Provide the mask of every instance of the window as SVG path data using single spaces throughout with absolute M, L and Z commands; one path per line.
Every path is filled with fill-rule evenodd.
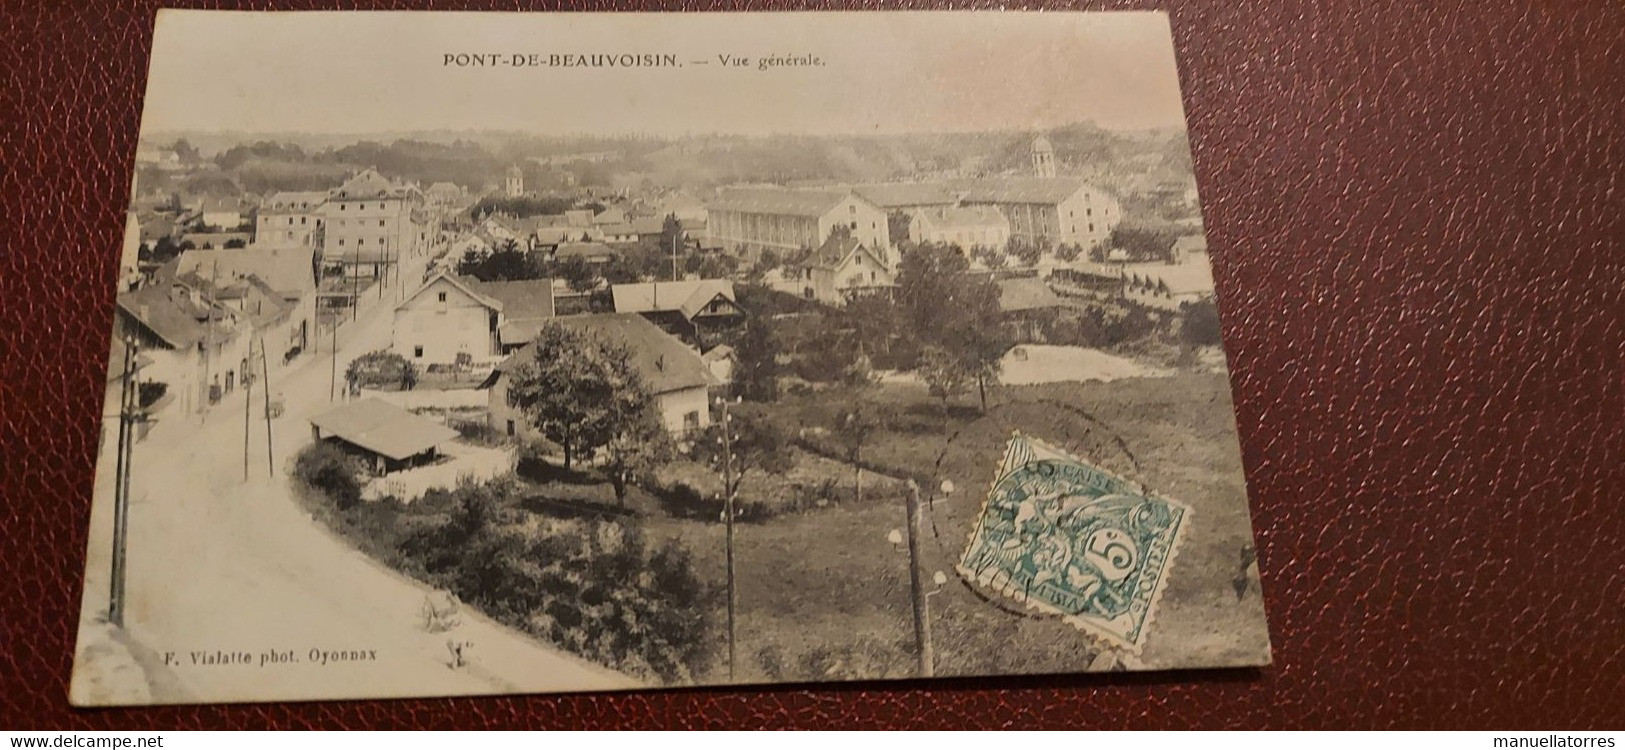
M 291 226 L 294 222 L 293 217 L 289 216 L 287 220 L 287 224 Z
M 422 358 L 424 353 L 424 348 L 420 345 L 414 347 L 414 358 Z
M 446 292 L 439 292 L 437 295 L 437 301 L 443 303 L 447 301 L 448 296 Z
M 850 223 L 850 228 L 853 230 L 857 230 L 858 226 L 858 222 L 854 221 Z
M 385 225 L 385 220 L 380 219 L 378 223 L 379 228 L 380 227 L 384 227 Z
M 341 212 L 342 211 L 346 210 L 347 206 L 345 204 L 341 203 L 340 204 L 339 203 Z
M 856 208 L 855 204 L 851 204 L 853 205 L 849 205 L 849 215 L 856 215 Z
M 343 246 L 345 243 L 344 239 L 341 238 L 336 241 L 339 246 Z
M 1086 209 L 1086 216 L 1092 216 L 1092 208 L 1088 208 L 1090 209 Z
M 307 217 L 301 216 L 300 218 L 300 222 L 298 222 L 302 225 L 305 225 L 307 221 Z
M 1095 226 L 1093 223 L 1089 223 L 1088 226 L 1088 231 L 1092 233 L 1093 232 L 1095 231 Z
M 511 437 L 516 435 L 516 425 L 515 420 L 509 418 L 506 422 L 506 434 Z
M 683 421 L 683 426 L 685 431 L 694 431 L 699 429 L 700 425 L 700 416 L 698 411 L 690 411 L 684 414 Z

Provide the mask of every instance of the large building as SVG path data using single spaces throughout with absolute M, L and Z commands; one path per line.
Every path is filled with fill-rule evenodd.
M 982 248 L 1004 249 L 1010 239 L 1010 224 L 996 206 L 936 206 L 913 210 L 909 224 L 909 238 L 916 243 L 928 242 L 955 245 L 963 249 Z
M 838 226 L 867 246 L 885 254 L 890 252 L 888 217 L 882 208 L 853 191 L 797 190 L 772 187 L 737 187 L 724 189 L 708 206 L 708 234 L 722 247 L 754 262 L 767 249 L 783 255 L 794 255 L 819 248 Z
M 1010 235 L 1028 243 L 1075 244 L 1086 249 L 1105 242 L 1111 231 L 1121 220 L 1121 207 L 1113 196 L 1080 178 L 1006 176 L 924 182 L 857 184 L 840 187 L 863 198 L 885 212 L 914 215 L 922 211 L 960 207 L 993 207 L 1004 216 Z
M 324 263 L 342 265 L 350 274 L 382 277 L 401 257 L 420 252 L 430 243 L 428 221 L 418 221 L 413 210 L 423 204 L 422 192 L 411 186 L 392 181 L 370 168 L 360 172 L 329 193 L 324 204 L 323 242 L 322 246 Z

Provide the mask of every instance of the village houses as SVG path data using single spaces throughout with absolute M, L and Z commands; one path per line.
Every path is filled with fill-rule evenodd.
M 542 324 L 555 315 L 551 280 L 484 282 L 441 271 L 394 308 L 391 351 L 419 365 L 454 364 L 461 358 L 470 364 L 486 364 L 528 343 Z
M 663 424 L 672 435 L 680 437 L 692 435 L 710 425 L 708 391 L 717 381 L 699 354 L 640 315 L 616 313 L 557 318 L 551 325 L 561 325 L 623 344 L 630 353 L 632 363 L 652 394 Z M 508 374 L 523 357 L 532 356 L 531 349 L 527 346 L 519 349 L 496 366 L 486 385 L 488 393 L 489 427 L 508 436 L 534 436 L 538 434 L 525 414 L 508 403 Z
M 829 238 L 815 250 L 791 266 L 795 281 L 800 284 L 802 296 L 831 306 L 842 306 L 862 294 L 888 293 L 896 284 L 896 269 L 885 250 L 874 248 L 859 238 L 843 233 L 837 233 Z
M 616 284 L 610 288 L 615 312 L 641 314 L 668 332 L 688 337 L 697 344 L 704 338 L 705 332 L 734 326 L 744 320 L 745 312 L 737 303 L 733 283 L 725 279 L 707 279 Z

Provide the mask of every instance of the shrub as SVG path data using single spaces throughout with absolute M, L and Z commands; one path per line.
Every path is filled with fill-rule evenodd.
M 294 475 L 298 480 L 319 491 L 339 510 L 349 510 L 360 502 L 362 486 L 357 476 L 362 472 L 359 462 L 336 445 L 326 442 L 318 441 L 300 452 L 296 460 Z
M 1213 346 L 1221 343 L 1221 326 L 1215 303 L 1210 299 L 1180 305 L 1184 315 L 1180 328 L 1180 334 L 1183 341 L 1191 346 Z
M 363 387 L 408 390 L 415 386 L 419 374 L 415 365 L 399 354 L 382 350 L 366 353 L 351 362 L 346 372 L 346 379 Z
M 694 573 L 691 558 L 674 542 L 651 547 L 639 528 L 618 520 L 538 518 L 514 507 L 518 491 L 509 483 L 463 486 L 448 494 L 424 498 L 442 511 L 418 518 L 397 549 L 408 565 L 492 616 L 576 654 L 639 677 L 656 678 L 671 683 L 691 682 L 708 656 L 705 615 L 716 593 Z

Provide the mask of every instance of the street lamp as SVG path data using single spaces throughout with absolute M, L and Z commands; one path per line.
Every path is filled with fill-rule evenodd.
M 908 547 L 911 600 L 918 662 L 917 677 L 930 677 L 934 675 L 934 655 L 929 614 L 929 596 L 940 592 L 947 579 L 940 570 L 931 576 L 939 588 L 930 592 L 923 591 L 919 559 L 920 489 L 918 483 L 911 478 L 908 482 L 910 493 L 906 507 L 906 539 Z M 945 497 L 953 492 L 954 484 L 944 479 L 939 488 Z M 888 536 L 896 545 L 897 532 L 893 530 Z

